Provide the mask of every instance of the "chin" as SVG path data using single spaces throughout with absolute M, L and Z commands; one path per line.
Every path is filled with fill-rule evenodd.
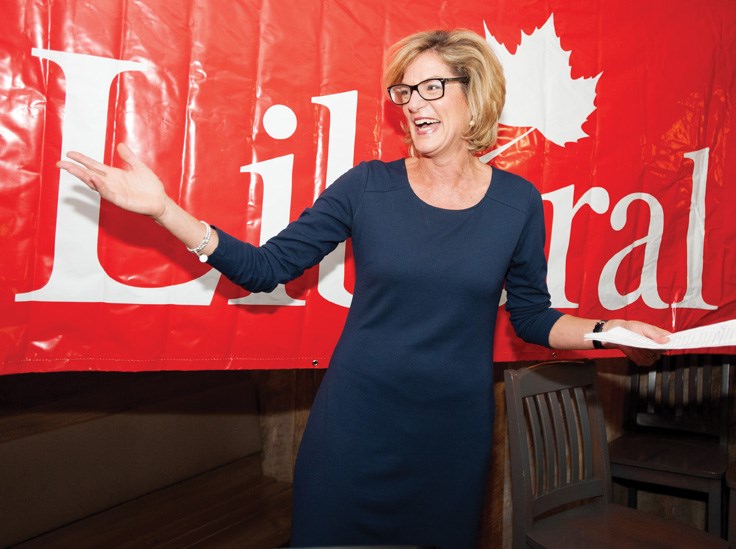
M 425 155 L 430 154 L 438 150 L 438 146 L 428 142 L 426 138 L 424 139 L 421 138 L 412 140 L 413 147 L 416 152 Z

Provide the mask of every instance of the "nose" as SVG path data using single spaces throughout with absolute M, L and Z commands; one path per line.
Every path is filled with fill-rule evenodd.
M 411 90 L 410 100 L 406 104 L 407 108 L 412 111 L 416 111 L 417 110 L 426 103 L 426 99 L 422 98 L 417 89 Z

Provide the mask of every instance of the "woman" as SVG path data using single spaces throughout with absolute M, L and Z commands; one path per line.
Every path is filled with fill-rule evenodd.
M 59 164 L 116 205 L 152 217 L 213 266 L 250 291 L 267 291 L 296 277 L 350 236 L 353 242 L 356 276 L 353 302 L 343 332 L 312 409 L 294 472 L 293 546 L 411 544 L 466 549 L 475 546 L 490 451 L 493 413 L 492 338 L 502 287 L 508 291 L 507 308 L 517 334 L 527 341 L 560 349 L 591 349 L 583 334 L 620 325 L 659 341 L 666 340 L 667 331 L 639 322 L 611 320 L 606 323 L 565 315 L 551 308 L 547 289 L 542 201 L 537 189 L 521 178 L 481 163 L 475 154 L 493 145 L 505 92 L 501 67 L 483 39 L 468 30 L 417 33 L 395 45 L 385 75 L 390 99 L 403 110 L 411 157 L 397 161 L 363 163 L 343 175 L 296 221 L 260 249 L 241 242 L 187 214 L 166 195 L 158 178 L 122 144 L 117 150 L 130 169 L 113 169 L 75 152 Z M 655 359 L 649 350 L 623 349 L 629 356 L 642 363 Z

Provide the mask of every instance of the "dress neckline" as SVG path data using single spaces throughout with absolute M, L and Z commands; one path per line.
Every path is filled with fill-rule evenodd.
M 493 174 L 486 190 L 482 197 L 474 204 L 465 208 L 453 209 L 455 208 L 445 208 L 433 205 L 425 201 L 416 193 L 409 180 L 406 164 L 407 159 L 403 159 L 400 163 L 402 170 L 403 179 L 411 195 L 420 203 L 428 208 L 444 212 L 457 212 L 459 213 L 472 211 L 480 206 L 486 199 L 489 195 L 493 186 Z M 493 168 L 493 172 L 495 172 L 496 168 Z

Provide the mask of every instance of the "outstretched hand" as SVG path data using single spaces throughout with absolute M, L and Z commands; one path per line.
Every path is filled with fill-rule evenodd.
M 78 152 L 68 152 L 67 157 L 74 161 L 62 160 L 56 165 L 79 179 L 91 189 L 99 193 L 102 198 L 126 210 L 150 216 L 156 219 L 160 218 L 166 210 L 169 199 L 160 180 L 150 168 L 134 155 L 124 142 L 117 145 L 117 153 L 127 166 L 123 169 L 115 168 L 104 164 Z
M 622 327 L 651 339 L 657 343 L 666 343 L 670 334 L 668 331 L 653 325 L 637 321 L 627 321 L 611 320 L 608 324 Z M 640 366 L 650 366 L 656 362 L 662 354 L 661 350 L 616 345 L 628 358 Z

